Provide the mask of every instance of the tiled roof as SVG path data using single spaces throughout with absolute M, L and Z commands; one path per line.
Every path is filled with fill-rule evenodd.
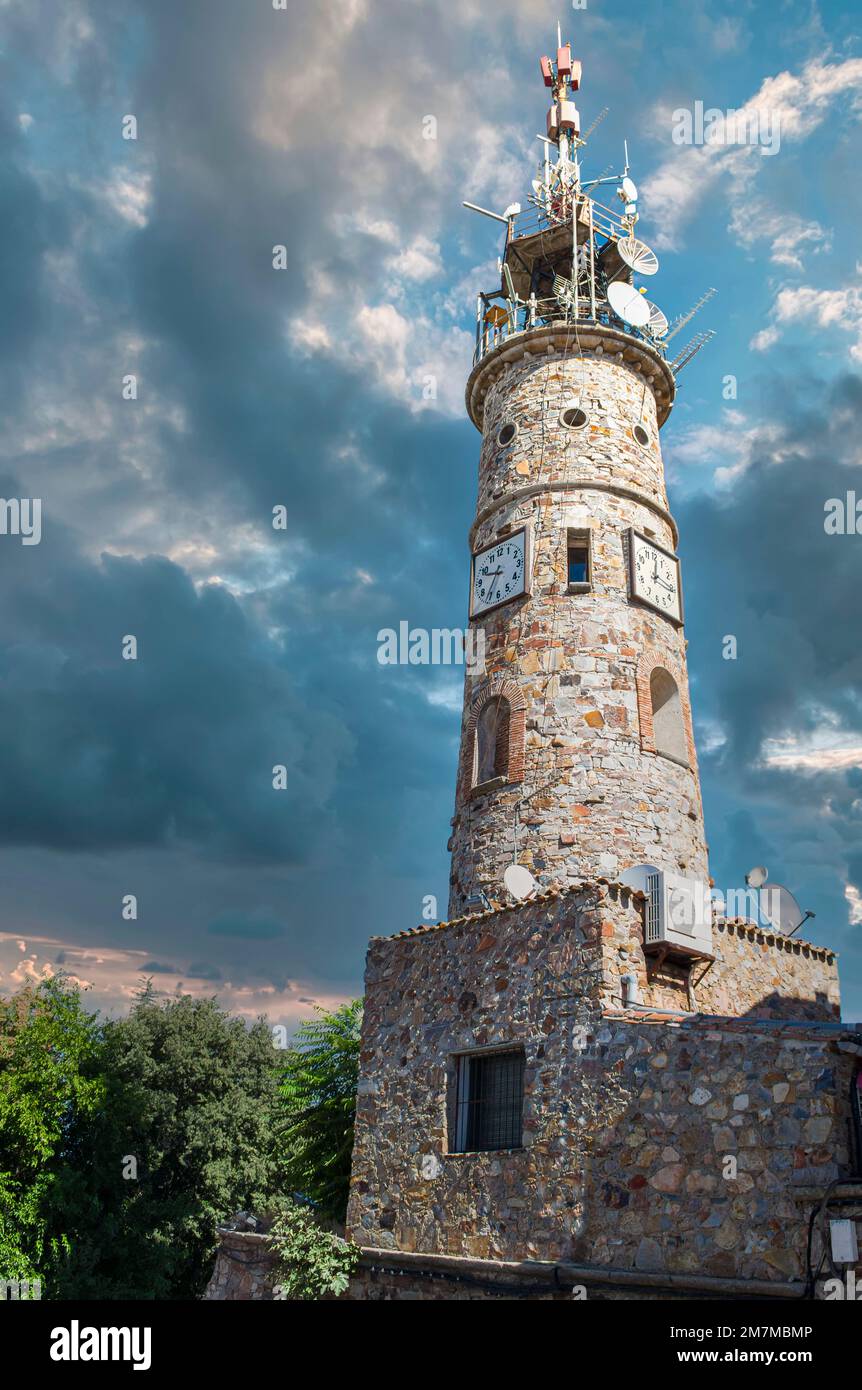
M 625 1009 L 616 1008 L 604 1010 L 602 1016 L 606 1021 L 647 1024 L 659 1023 L 677 1026 L 696 1025 L 703 1028 L 719 1027 L 724 1031 L 732 1031 L 740 1029 L 747 1031 L 772 1031 L 803 1032 L 835 1038 L 853 1036 L 859 1038 L 862 1024 L 839 1021 L 748 1017 L 733 1015 L 716 1015 L 700 1013 L 689 1013 L 651 1008 L 647 1006 L 633 1006 Z
M 392 934 L 388 937 L 371 937 L 372 940 L 405 938 L 437 931 L 449 927 L 471 922 L 484 922 L 528 904 L 532 905 L 586 892 L 591 888 L 599 886 L 615 889 L 637 901 L 645 901 L 645 895 L 639 890 L 617 880 L 600 877 L 589 881 L 581 881 L 565 887 L 551 887 L 520 903 L 502 904 L 495 902 L 490 909 L 433 924 L 425 924 Z
M 645 901 L 645 894 L 620 881 L 598 876 L 595 880 L 583 880 L 565 887 L 553 886 L 520 903 L 502 904 L 495 902 L 490 909 L 431 924 L 424 924 L 392 934 L 388 937 L 372 937 L 371 940 L 400 939 L 434 932 L 456 925 L 487 922 L 504 913 L 513 911 L 522 905 L 547 902 L 584 892 L 598 886 L 616 890 L 638 902 Z M 837 957 L 837 953 L 826 947 L 765 929 L 748 919 L 738 917 L 733 919 L 717 918 L 713 924 L 718 930 L 730 926 L 753 941 L 758 935 L 764 943 L 792 951 L 797 947 L 810 950 L 831 961 Z
M 713 925 L 720 930 L 729 926 L 734 928 L 738 933 L 747 935 L 750 941 L 758 937 L 767 944 L 777 946 L 781 949 L 793 950 L 797 947 L 810 950 L 829 960 L 837 958 L 837 952 L 829 948 L 793 936 L 789 936 L 763 927 L 749 919 L 737 917 L 732 919 L 724 918 L 715 918 Z

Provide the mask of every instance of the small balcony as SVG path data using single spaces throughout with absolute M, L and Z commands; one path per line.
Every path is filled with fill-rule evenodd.
M 625 323 L 616 316 L 605 301 L 596 301 L 595 307 L 589 298 L 579 300 L 576 313 L 574 304 L 564 305 L 555 295 L 547 299 L 522 301 L 508 298 L 503 291 L 479 295 L 477 306 L 476 343 L 473 359 L 474 366 L 503 343 L 534 328 L 551 326 L 571 329 L 573 350 L 577 348 L 578 327 L 599 324 L 618 331 L 643 342 L 666 359 L 666 347 L 645 329 L 640 329 Z

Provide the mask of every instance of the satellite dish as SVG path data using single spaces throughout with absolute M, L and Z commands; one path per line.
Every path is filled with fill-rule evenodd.
M 747 886 L 754 888 L 760 888 L 768 880 L 768 869 L 764 866 L 756 866 L 750 870 L 745 879 Z
M 515 202 L 509 205 L 505 210 L 503 216 L 506 218 L 520 214 L 522 209 L 520 203 Z
M 554 295 L 561 307 L 568 309 L 572 306 L 574 298 L 574 287 L 572 281 L 556 274 L 553 281 L 553 291 Z
M 761 913 L 775 930 L 783 934 L 788 934 L 797 929 L 806 918 L 793 894 L 781 884 L 775 884 L 759 893 L 759 903 Z
M 638 197 L 638 190 L 633 180 L 627 176 L 623 176 L 618 191 L 618 195 L 623 202 L 630 203 L 636 202 Z
M 669 325 L 667 317 L 656 304 L 646 300 L 647 307 L 650 312 L 647 327 L 652 336 L 658 339 L 662 338 L 667 333 Z
M 618 317 L 635 327 L 645 327 L 650 320 L 650 307 L 648 303 L 633 286 L 624 282 L 617 281 L 610 284 L 608 288 L 607 297 L 611 308 Z
M 532 874 L 523 866 L 516 864 L 510 864 L 504 872 L 504 885 L 512 897 L 519 901 L 525 900 L 538 890 L 538 885 Z
M 625 264 L 638 274 L 650 276 L 655 274 L 659 267 L 658 259 L 653 251 L 642 241 L 634 237 L 629 237 L 623 240 L 618 241 L 617 246 L 620 257 Z

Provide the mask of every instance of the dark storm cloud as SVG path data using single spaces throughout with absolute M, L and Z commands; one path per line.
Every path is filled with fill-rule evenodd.
M 820 745 L 862 749 L 862 624 L 860 618 L 862 535 L 831 535 L 824 530 L 825 503 L 855 490 L 862 501 L 862 380 L 847 374 L 829 385 L 808 380 L 804 395 L 785 377 L 768 382 L 760 407 L 761 433 L 747 469 L 716 496 L 699 495 L 678 507 L 690 623 L 695 712 L 705 734 L 701 762 L 713 872 L 722 887 L 738 883 L 753 863 L 766 862 L 774 879 L 786 881 L 818 915 L 806 932 L 843 950 L 842 979 L 857 999 L 862 952 L 858 927 L 848 929 L 844 882 L 862 889 L 862 769 L 853 767 L 802 766 L 806 753 L 816 759 Z M 771 766 L 764 756 L 771 740 L 796 761 Z M 729 635 L 737 639 L 737 660 L 723 659 L 723 641 Z M 709 751 L 717 727 L 724 741 Z
M 191 962 L 185 972 L 186 979 L 193 980 L 220 981 L 222 978 L 222 972 L 216 967 L 203 962 Z
M 208 926 L 207 930 L 211 936 L 221 936 L 246 940 L 271 941 L 285 936 L 287 930 L 282 922 L 249 916 L 244 917 L 233 915 L 219 918 Z
M 323 980 L 358 983 L 366 937 L 416 923 L 424 893 L 445 894 L 461 671 L 379 666 L 376 633 L 383 626 L 453 627 L 466 621 L 467 528 L 475 495 L 478 436 L 470 425 L 394 401 L 367 359 L 349 352 L 357 308 L 392 299 L 409 316 L 387 263 L 416 233 L 448 234 L 445 273 L 425 286 L 431 301 L 497 245 L 483 219 L 454 221 L 484 156 L 477 120 L 522 126 L 527 146 L 536 116 L 533 16 L 552 29 L 540 6 L 520 2 L 466 18 L 447 4 L 292 5 L 287 13 L 208 0 L 82 3 L 57 27 L 46 0 L 18 9 L 11 35 L 22 56 L 24 94 L 39 62 L 56 74 L 54 106 L 33 100 L 38 124 L 59 142 L 51 178 L 34 177 L 12 104 L 0 116 L 13 158 L 4 193 L 22 212 L 0 222 L 0 274 L 6 281 L 3 353 L 67 406 L 76 428 L 34 410 L 2 495 L 28 494 L 34 473 L 45 502 L 45 537 L 40 548 L 0 545 L 0 844 L 41 847 L 40 876 L 54 886 L 54 918 L 67 912 L 70 850 L 78 850 L 75 923 L 89 940 L 133 887 L 147 906 L 133 943 L 157 959 L 187 951 L 186 980 L 263 974 L 279 988 L 301 973 L 310 1000 Z M 765 450 L 723 503 L 699 499 L 680 507 L 696 709 L 726 733 L 724 748 L 704 756 L 708 820 L 720 882 L 757 859 L 805 866 L 825 928 L 832 909 L 846 921 L 839 876 L 861 883 L 857 773 L 805 775 L 755 766 L 762 740 L 816 723 L 815 696 L 853 729 L 859 651 L 825 619 L 838 591 L 844 629 L 853 629 L 853 539 L 822 539 L 822 503 L 852 434 L 831 422 L 859 405 L 849 381 L 833 399 L 797 407 L 798 386 L 764 402 L 764 418 L 785 420 L 789 454 L 778 467 Z M 334 350 L 305 357 L 292 346 L 291 324 L 313 321 L 325 289 L 336 295 Z M 145 226 L 117 217 L 104 187 L 150 179 Z M 642 26 L 617 33 L 599 15 L 596 67 L 642 51 Z M 439 116 L 441 161 L 433 168 L 414 157 L 422 112 Z M 139 404 L 117 406 L 117 382 L 132 360 L 141 380 Z M 514 158 L 519 196 L 530 166 L 502 139 L 488 173 Z M 160 557 L 192 532 L 197 552 L 213 547 L 211 562 Z M 118 140 L 118 113 L 137 113 L 139 141 Z M 141 643 L 138 663 L 120 661 L 120 640 L 131 631 Z M 288 507 L 288 531 L 274 539 L 269 519 L 275 503 Z M 392 220 L 393 236 L 372 235 L 357 213 Z M 208 565 L 236 591 L 190 583 Z M 738 635 L 739 661 L 720 661 L 723 633 Z M 475 85 L 477 42 L 496 80 Z M 273 763 L 288 764 L 288 791 L 271 790 Z M 288 271 L 272 271 L 273 244 L 287 245 Z M 805 809 L 829 797 L 836 815 L 813 819 Z M 322 65 L 331 44 L 339 51 L 341 81 Z M 99 863 L 98 886 L 88 887 L 83 864 Z M 518 82 L 505 81 L 510 53 Z
M 45 542 L 38 561 L 28 564 L 3 547 L 0 558 L 7 599 L 5 681 L 0 693 L 0 836 L 4 842 L 74 848 L 190 843 L 243 859 L 305 860 L 322 830 L 323 807 L 341 759 L 349 754 L 352 739 L 321 699 L 314 710 L 301 703 L 273 645 L 247 620 L 235 598 L 215 585 L 197 591 L 180 568 L 159 557 L 141 561 L 106 555 L 96 564 L 72 560 Z M 288 768 L 287 790 L 273 790 L 273 766 Z M 122 659 L 123 639 L 131 634 L 137 640 L 137 660 Z

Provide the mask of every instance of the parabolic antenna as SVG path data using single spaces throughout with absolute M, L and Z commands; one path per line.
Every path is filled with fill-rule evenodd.
M 633 286 L 624 282 L 618 281 L 610 284 L 608 288 L 607 297 L 611 308 L 619 318 L 636 327 L 644 327 L 650 320 L 650 306 Z
M 532 874 L 523 866 L 516 864 L 510 864 L 504 872 L 504 885 L 512 897 L 519 901 L 525 900 L 538 890 L 538 885 Z
M 781 884 L 773 884 L 768 888 L 763 888 L 759 894 L 759 903 L 761 913 L 775 930 L 783 934 L 791 933 L 801 924 L 805 917 L 793 894 Z
M 558 302 L 564 307 L 568 308 L 572 306 L 574 295 L 574 287 L 572 281 L 555 274 L 553 282 L 553 292 Z
M 669 325 L 667 317 L 660 309 L 657 305 L 649 301 L 645 301 L 646 305 L 649 310 L 649 320 L 647 325 L 648 329 L 652 336 L 658 339 L 662 338 L 667 333 Z
M 768 880 L 768 869 L 764 866 L 754 866 L 746 876 L 745 880 L 748 886 L 754 888 L 760 888 Z
M 648 245 L 636 237 L 629 237 L 617 242 L 617 249 L 623 262 L 638 274 L 650 276 L 655 274 L 658 270 L 659 266 L 658 258 Z
M 633 180 L 627 176 L 623 176 L 618 191 L 618 195 L 625 203 L 633 203 L 637 201 L 638 193 L 637 188 Z

